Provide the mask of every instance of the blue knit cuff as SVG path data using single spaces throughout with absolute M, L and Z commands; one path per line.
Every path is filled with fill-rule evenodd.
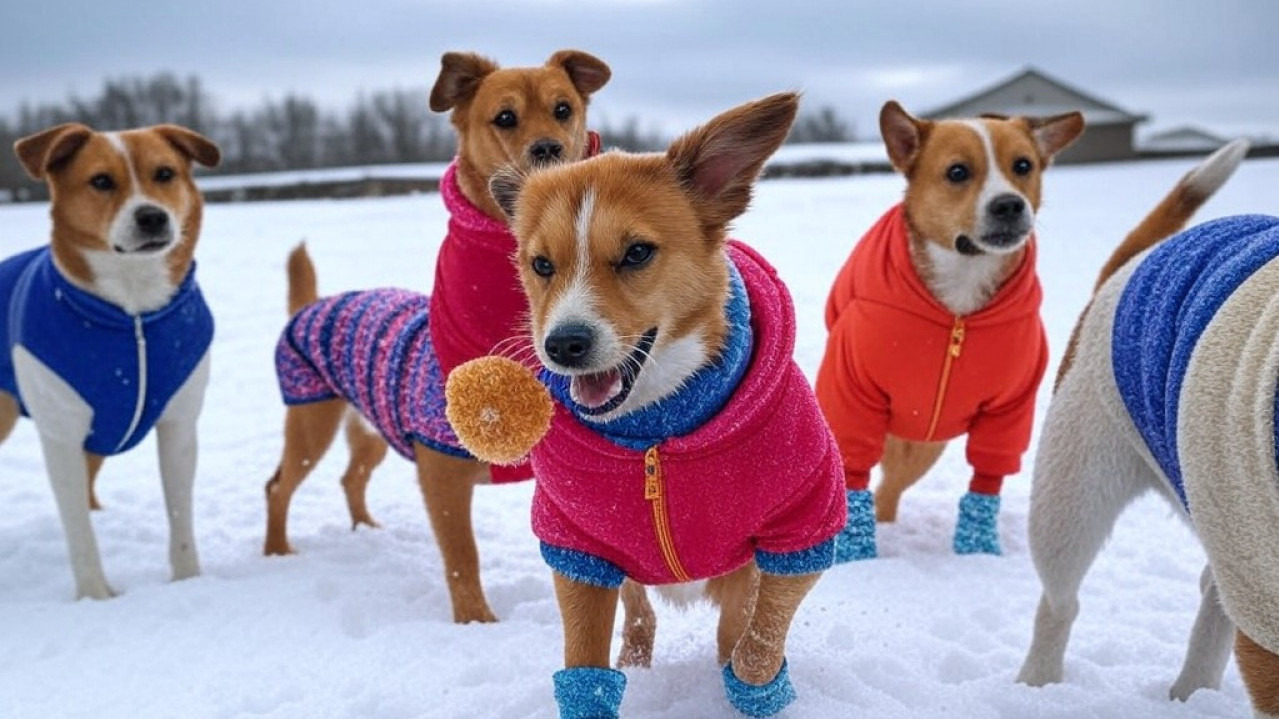
M 999 495 L 988 495 L 969 492 L 960 500 L 959 515 L 955 531 L 953 546 L 956 554 L 982 554 L 1001 555 L 997 523 L 1000 501 Z
M 757 686 L 746 683 L 737 678 L 733 672 L 731 663 L 724 666 L 722 674 L 728 701 L 741 713 L 751 717 L 769 717 L 775 715 L 795 700 L 797 695 L 789 677 L 787 662 L 784 660 L 778 673 L 768 684 Z
M 836 538 L 835 563 L 843 563 L 859 560 L 872 559 L 877 556 L 874 496 L 869 490 L 847 490 L 846 497 L 848 517 L 845 527 Z
M 836 539 L 833 538 L 807 549 L 785 553 L 773 553 L 759 549 L 755 550 L 756 563 L 762 572 L 777 575 L 800 575 L 820 572 L 830 568 L 834 564 Z
M 555 571 L 571 580 L 608 589 L 617 589 L 626 577 L 622 570 L 607 560 L 575 550 L 559 547 L 542 542 L 541 551 L 544 561 Z
M 587 667 L 575 667 L 560 670 L 553 675 L 555 697 L 559 710 L 560 719 L 617 719 L 627 680 L 622 672 L 609 668 Z

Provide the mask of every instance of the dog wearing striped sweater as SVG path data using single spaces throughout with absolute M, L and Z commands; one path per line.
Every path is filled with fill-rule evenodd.
M 1276 468 L 1276 382 L 1279 371 L 1279 218 L 1253 214 L 1211 221 L 1168 239 L 1230 175 L 1246 153 L 1246 141 L 1228 144 L 1191 172 L 1119 247 L 1101 273 L 1096 294 L 1080 320 L 1062 366 L 1037 455 L 1029 521 L 1030 547 L 1044 589 L 1035 621 L 1034 638 L 1018 680 L 1037 686 L 1062 680 L 1065 647 L 1078 607 L 1078 587 L 1125 505 L 1151 488 L 1170 501 L 1201 541 L 1209 558 L 1201 581 L 1202 601 L 1179 678 L 1169 693 L 1182 701 L 1198 689 L 1218 687 L 1232 644 L 1258 718 L 1279 718 L 1279 472 Z
M 477 461 L 459 445 L 443 414 L 443 378 L 458 364 L 501 348 L 504 342 L 520 336 L 528 308 L 511 261 L 517 245 L 487 188 L 491 175 L 512 165 L 525 171 L 591 155 L 598 151 L 598 137 L 586 130 L 585 111 L 590 97 L 610 79 L 609 67 L 581 50 L 560 50 L 539 67 L 499 69 L 492 61 L 471 53 L 446 53 L 429 101 L 433 111 L 449 111 L 458 135 L 458 155 L 441 180 L 441 195 L 450 215 L 448 233 L 438 255 L 435 286 L 431 297 L 397 289 L 356 292 L 319 300 L 314 268 L 304 248 L 295 249 L 288 262 L 290 320 L 277 348 L 277 372 L 287 410 L 281 463 L 266 486 L 267 514 L 266 555 L 292 553 L 286 530 L 290 498 L 328 448 L 344 418 L 351 459 L 342 480 L 353 526 L 376 526 L 365 503 L 365 487 L 390 446 L 416 464 L 420 486 L 441 553 L 456 623 L 495 621 L 479 580 L 479 560 L 471 520 L 471 503 L 474 484 L 528 479 L 529 467 L 500 468 Z

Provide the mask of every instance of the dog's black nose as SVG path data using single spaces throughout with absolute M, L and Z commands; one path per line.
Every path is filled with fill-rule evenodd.
M 550 359 L 560 365 L 570 368 L 579 368 L 585 364 L 592 350 L 594 341 L 594 333 L 591 328 L 583 324 L 570 324 L 557 327 L 546 336 L 544 343 L 544 348 Z
M 560 159 L 563 150 L 563 145 L 555 140 L 544 139 L 536 142 L 530 147 L 529 151 L 530 155 L 535 162 L 543 162 Z
M 144 234 L 157 235 L 166 230 L 168 226 L 168 213 L 163 210 L 153 206 L 139 207 L 134 213 L 136 225 Z
M 993 199 L 988 206 L 989 213 L 998 220 L 1005 221 L 1014 221 L 1020 219 L 1025 209 L 1025 202 L 1022 197 L 1012 194 L 1003 194 Z

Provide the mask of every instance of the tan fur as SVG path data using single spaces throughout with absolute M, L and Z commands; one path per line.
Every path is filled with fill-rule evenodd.
M 1255 709 L 1268 715 L 1279 715 L 1279 656 L 1262 647 L 1241 631 L 1236 634 L 1235 652 L 1238 665 Z
M 877 522 L 895 522 L 902 493 L 921 479 L 940 457 L 946 446 L 947 442 L 915 442 L 888 435 L 886 439 L 881 465 L 884 477 L 875 491 L 875 505 Z
M 618 335 L 632 344 L 642 332 L 658 327 L 659 345 L 693 335 L 704 340 L 707 363 L 719 354 L 726 332 L 723 310 L 728 290 L 728 267 L 724 249 L 727 224 L 747 209 L 755 179 L 767 158 L 783 140 L 796 114 L 798 95 L 782 93 L 729 111 L 673 143 L 664 156 L 611 153 L 580 163 L 539 171 L 525 178 L 505 176 L 491 185 L 500 206 L 513 212 L 511 227 L 519 241 L 518 264 L 530 307 L 534 346 L 542 346 L 550 314 L 571 284 L 585 282 L 593 299 L 592 309 Z M 785 638 L 796 609 L 820 574 L 786 577 L 760 574 L 753 562 L 729 574 L 706 582 L 706 595 L 721 606 L 717 658 L 724 663 L 731 659 L 738 679 L 760 686 L 772 680 L 780 669 Z M 575 582 L 556 573 L 555 584 L 564 626 L 566 667 L 606 666 L 618 592 Z M 646 665 L 651 661 L 656 619 L 641 586 L 627 582 L 620 589 L 626 612 L 619 665 Z M 638 268 L 623 268 L 619 264 L 628 247 L 641 241 L 657 247 L 650 261 Z M 593 197 L 593 212 L 586 230 L 586 266 L 579 259 L 579 217 L 587 197 Z M 532 271 L 534 258 L 550 260 L 555 272 L 547 278 Z
M 86 465 L 88 472 L 88 486 L 90 510 L 98 510 L 102 509 L 102 505 L 97 497 L 95 487 L 98 474 L 104 460 L 104 456 L 86 452 Z
M 305 243 L 300 243 L 290 252 L 286 265 L 286 270 L 288 283 L 287 304 L 288 315 L 291 317 L 308 304 L 315 302 L 318 298 L 318 285 L 315 268 L 306 249 Z
M 530 155 L 531 145 L 546 138 L 563 144 L 565 160 L 582 158 L 587 147 L 586 109 L 591 95 L 607 83 L 612 73 L 606 64 L 585 52 L 564 49 L 552 55 L 542 67 L 500 69 L 496 63 L 473 53 L 446 53 L 442 58 L 440 72 L 430 98 L 431 109 L 440 112 L 451 110 L 451 121 L 458 133 L 458 180 L 462 191 L 472 203 L 497 220 L 506 217 L 488 192 L 489 178 L 505 167 L 528 173 L 536 165 Z M 501 129 L 493 121 L 504 109 L 515 113 L 517 126 Z M 555 107 L 567 102 L 572 114 L 564 121 L 555 117 Z
M 437 112 L 452 110 L 451 120 L 458 133 L 458 175 L 460 189 L 471 203 L 496 219 L 506 219 L 488 191 L 490 177 L 501 170 L 529 171 L 534 165 L 529 148 L 540 140 L 556 140 L 564 145 L 563 161 L 581 158 L 587 147 L 586 108 L 590 95 L 602 87 L 611 76 L 607 65 L 585 52 L 562 49 L 540 67 L 501 69 L 492 61 L 472 53 L 446 53 L 430 97 L 430 107 Z M 366 490 L 372 471 L 385 459 L 389 445 L 340 400 L 331 401 L 289 407 L 286 412 L 285 443 L 279 468 L 267 484 L 268 523 L 264 550 L 267 555 L 291 553 L 286 527 L 290 497 L 330 445 L 345 411 L 350 459 L 342 480 L 353 527 L 378 525 L 367 509 Z M 481 587 L 477 549 L 471 519 L 473 485 L 487 481 L 489 471 L 484 463 L 455 458 L 415 444 L 415 464 L 426 507 L 442 557 L 456 623 L 496 621 Z M 319 297 L 315 268 L 303 244 L 291 251 L 286 268 L 289 285 L 287 305 L 290 316 Z M 515 111 L 519 121 L 515 128 L 501 129 L 492 123 L 501 110 Z M 554 109 L 561 101 L 570 104 L 573 114 L 563 121 L 554 117 Z
M 617 664 L 618 668 L 635 667 L 647 668 L 651 666 L 656 630 L 656 616 L 643 585 L 628 579 L 623 582 L 620 593 L 624 611 L 624 618 L 622 632 L 622 646 L 618 655 Z
M 912 262 L 921 279 L 934 293 L 947 282 L 926 248 L 929 243 L 954 252 L 960 235 L 974 236 L 982 208 L 977 205 L 990 173 L 1000 173 L 1036 214 L 1042 202 L 1042 174 L 1055 155 L 1075 140 L 1083 131 L 1083 117 L 1079 112 L 1045 118 L 987 116 L 975 121 L 946 120 L 934 121 L 916 119 L 893 100 L 883 106 L 880 117 L 881 131 L 891 162 L 908 180 L 903 205 L 910 238 Z M 895 522 L 901 494 L 923 477 L 942 453 L 946 443 L 908 441 L 888 436 L 882 461 L 884 477 L 875 494 L 877 521 Z M 1024 260 L 1026 245 L 999 257 L 990 277 L 980 290 L 983 306 Z M 947 169 L 962 163 L 972 173 L 968 180 L 958 184 L 947 179 Z M 979 121 L 989 136 L 996 167 L 991 167 L 985 143 L 969 124 Z M 1010 170 L 1018 159 L 1030 160 L 1033 169 L 1022 176 Z

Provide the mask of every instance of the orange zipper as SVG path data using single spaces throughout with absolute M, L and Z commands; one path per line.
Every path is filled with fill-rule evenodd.
M 946 353 L 931 420 L 925 441 L 932 441 L 940 419 L 945 397 L 947 391 L 954 362 L 961 354 L 965 336 L 965 327 L 962 317 L 956 316 L 951 331 L 950 338 Z
M 659 454 L 656 445 L 645 452 L 645 475 L 644 498 L 651 502 L 656 536 L 661 552 L 669 569 L 679 582 L 692 581 L 690 577 L 683 567 L 676 551 L 671 533 L 664 492 L 664 483 Z

